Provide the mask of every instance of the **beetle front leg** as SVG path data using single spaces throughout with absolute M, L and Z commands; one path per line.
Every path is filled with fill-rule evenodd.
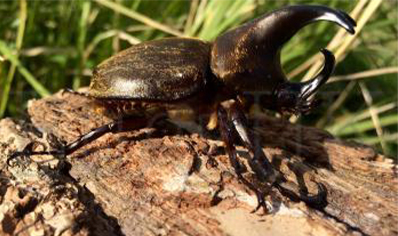
M 127 117 L 117 120 L 111 122 L 103 126 L 97 128 L 81 136 L 74 141 L 66 145 L 60 150 L 42 151 L 32 151 L 33 143 L 27 145 L 23 151 L 13 153 L 6 161 L 9 166 L 12 160 L 20 156 L 45 155 L 68 155 L 72 153 L 78 149 L 95 140 L 107 133 L 115 133 L 138 129 L 146 126 L 149 120 L 145 117 L 139 117 L 135 116 L 133 117 Z
M 308 196 L 308 194 L 299 193 L 298 195 L 281 183 L 282 177 L 278 176 L 278 174 L 273 168 L 271 164 L 265 155 L 259 143 L 254 140 L 261 140 L 256 137 L 255 133 L 248 128 L 246 117 L 244 113 L 235 100 L 230 100 L 223 103 L 223 107 L 228 110 L 228 117 L 239 136 L 246 147 L 249 151 L 252 157 L 249 161 L 250 166 L 260 180 L 261 181 L 276 187 L 283 194 L 289 196 L 289 198 L 298 199 L 315 208 L 320 208 L 325 207 L 327 194 L 325 186 L 318 183 L 318 194 L 314 196 Z
M 219 128 L 224 142 L 226 146 L 226 150 L 229 156 L 230 162 L 234 169 L 236 174 L 241 181 L 249 188 L 255 193 L 258 201 L 258 205 L 254 211 L 255 213 L 261 206 L 265 212 L 268 211 L 267 207 L 264 200 L 265 192 L 259 191 L 254 185 L 244 178 L 242 174 L 243 170 L 243 166 L 238 160 L 235 147 L 233 143 L 233 134 L 236 132 L 234 126 L 228 117 L 227 111 L 220 105 L 217 109 L 217 114 L 219 122 Z
M 222 104 L 228 109 L 229 117 L 233 125 L 241 140 L 250 153 L 251 157 L 249 161 L 250 166 L 260 180 L 260 181 L 265 182 L 272 184 L 275 182 L 277 176 L 275 171 L 271 164 L 265 155 L 262 149 L 260 144 L 255 140 L 260 140 L 251 130 L 247 128 L 248 126 L 246 117 L 244 113 L 235 100 L 230 100 Z

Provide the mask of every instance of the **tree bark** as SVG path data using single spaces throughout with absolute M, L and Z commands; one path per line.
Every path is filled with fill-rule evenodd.
M 35 150 L 53 149 L 60 145 L 58 141 L 71 142 L 84 133 L 111 121 L 99 112 L 94 100 L 68 93 L 59 93 L 51 97 L 29 102 L 28 107 L 30 121 L 24 122 L 7 119 L 0 120 L 0 156 L 1 160 L 0 215 L 0 234 L 41 235 L 250 235 L 398 235 L 397 178 L 396 164 L 374 151 L 371 147 L 356 143 L 338 140 L 326 132 L 315 128 L 292 124 L 282 120 L 262 115 L 251 119 L 260 135 L 263 149 L 275 168 L 281 172 L 292 186 L 308 189 L 311 194 L 316 194 L 318 182 L 327 187 L 327 206 L 321 209 L 314 209 L 301 202 L 295 201 L 273 189 L 266 198 L 272 205 L 272 211 L 266 215 L 261 212 L 251 213 L 257 204 L 256 196 L 236 179 L 221 141 L 212 134 L 189 133 L 167 122 L 158 127 L 106 135 L 81 148 L 65 158 L 61 156 L 36 155 L 7 167 L 5 161 L 9 155 L 17 150 L 21 151 L 26 145 L 33 141 L 44 144 L 34 146 Z M 247 157 L 247 151 L 238 145 L 239 154 L 243 160 Z M 249 170 L 245 175 L 251 177 Z

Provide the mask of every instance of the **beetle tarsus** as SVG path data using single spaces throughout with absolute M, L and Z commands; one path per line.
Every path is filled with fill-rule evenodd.
M 40 146 L 44 147 L 44 144 L 40 142 L 34 141 L 36 142 L 31 142 L 27 144 L 23 150 L 19 152 L 15 152 L 10 156 L 7 158 L 6 163 L 9 166 L 13 165 L 10 163 L 14 160 L 18 160 L 18 157 L 24 158 L 27 157 L 34 155 L 59 155 L 60 153 L 60 151 L 33 151 L 34 146 L 37 144 L 42 145 Z
M 313 196 L 309 196 L 308 194 L 300 194 L 300 200 L 304 202 L 311 207 L 317 209 L 322 209 L 326 207 L 327 203 L 327 190 L 324 184 L 320 183 L 317 183 L 318 188 L 318 192 L 317 194 Z
M 309 206 L 315 209 L 322 209 L 326 207 L 327 203 L 327 190 L 324 184 L 320 183 L 317 183 L 318 189 L 318 193 L 315 195 L 311 196 L 306 193 L 301 192 L 297 194 L 290 188 L 283 183 L 274 183 L 274 185 L 283 195 L 288 196 L 291 200 L 296 201 L 300 201 L 304 202 Z
M 255 213 L 261 208 L 263 209 L 265 214 L 269 212 L 269 208 L 268 210 L 265 199 L 265 194 L 257 190 L 256 189 L 255 194 L 256 192 L 257 202 L 258 200 L 256 208 L 251 211 L 251 213 Z
M 11 166 L 11 161 L 16 160 L 17 160 L 18 157 L 24 157 L 28 155 L 32 152 L 32 148 L 34 144 L 33 142 L 29 142 L 31 143 L 27 144 L 25 148 L 21 151 L 15 152 L 7 158 L 6 163 L 9 166 Z

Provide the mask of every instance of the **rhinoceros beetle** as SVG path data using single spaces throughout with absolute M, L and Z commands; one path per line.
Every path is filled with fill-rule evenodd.
M 191 115 L 195 116 L 207 114 L 209 122 L 207 126 L 210 130 L 218 127 L 226 146 L 226 150 L 236 174 L 240 180 L 257 194 L 259 206 L 264 206 L 264 193 L 243 177 L 241 164 L 237 156 L 233 141 L 236 134 L 250 153 L 249 165 L 258 179 L 269 186 L 274 186 L 286 192 L 276 180 L 277 174 L 255 139 L 254 133 L 248 128 L 245 113 L 248 107 L 257 103 L 263 108 L 285 113 L 307 113 L 315 106 L 313 96 L 328 79 L 333 71 L 335 62 L 333 54 L 325 48 L 321 50 L 325 60 L 323 68 L 317 76 L 307 82 L 297 83 L 289 82 L 283 72 L 280 62 L 281 47 L 300 29 L 311 22 L 323 20 L 334 22 L 353 35 L 356 22 L 346 13 L 323 6 L 307 5 L 296 5 L 276 10 L 223 34 L 212 43 L 190 38 L 169 38 L 141 43 L 119 53 L 101 63 L 94 71 L 87 96 L 92 97 L 105 103 L 108 108 L 121 107 L 126 103 L 133 104 L 134 109 L 117 109 L 121 118 L 81 136 L 75 141 L 66 145 L 63 150 L 34 152 L 29 147 L 10 156 L 8 162 L 17 156 L 45 154 L 70 154 L 81 147 L 107 133 L 130 129 L 137 129 L 147 126 L 147 119 L 161 114 L 171 116 L 176 109 L 182 106 L 190 109 Z M 301 193 L 299 199 L 309 204 L 320 203 L 325 196 L 325 188 L 319 184 L 319 194 L 311 197 Z

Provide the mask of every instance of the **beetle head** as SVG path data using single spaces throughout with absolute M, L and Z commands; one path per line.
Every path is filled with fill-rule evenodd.
M 227 87 L 240 93 L 263 94 L 261 103 L 265 107 L 276 110 L 297 113 L 309 111 L 315 104 L 312 99 L 312 95 L 326 82 L 333 70 L 334 60 L 333 54 L 326 50 L 321 50 L 325 57 L 325 66 L 318 76 L 308 82 L 302 83 L 290 83 L 286 77 L 281 66 L 280 57 L 281 47 L 303 27 L 313 22 L 323 20 L 335 23 L 353 35 L 356 23 L 349 15 L 341 11 L 322 6 L 310 5 L 299 5 L 297 6 L 289 6 L 269 13 L 237 28 L 229 31 L 218 37 L 213 44 L 211 58 L 211 70 Z
M 319 89 L 328 79 L 333 71 L 335 63 L 335 59 L 332 53 L 325 49 L 321 50 L 325 58 L 325 63 L 323 68 L 319 74 L 314 78 L 306 82 L 299 83 L 287 82 L 282 83 L 276 87 L 272 94 L 272 108 L 282 113 L 294 113 L 292 114 L 308 113 L 313 107 L 317 105 L 317 100 L 313 100 L 313 96 Z

